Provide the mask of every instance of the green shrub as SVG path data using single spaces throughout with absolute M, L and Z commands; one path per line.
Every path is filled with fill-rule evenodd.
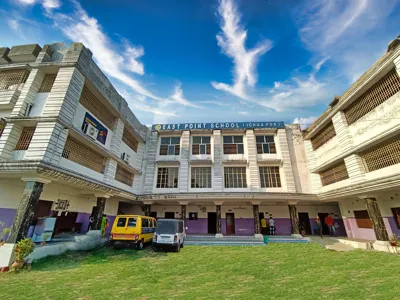
M 34 249 L 35 245 L 33 241 L 29 238 L 25 238 L 25 239 L 19 241 L 15 249 L 16 261 L 19 262 L 23 262 L 25 257 L 32 253 Z

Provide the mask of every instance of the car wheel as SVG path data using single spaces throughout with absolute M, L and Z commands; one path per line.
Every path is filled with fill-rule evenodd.
M 180 246 L 182 248 L 184 248 L 184 243 L 183 240 Z
M 137 245 L 137 249 L 139 250 L 143 250 L 144 246 L 144 242 L 142 239 Z
M 181 248 L 179 243 L 176 247 L 176 251 L 175 249 L 176 252 L 180 252 L 180 248 Z

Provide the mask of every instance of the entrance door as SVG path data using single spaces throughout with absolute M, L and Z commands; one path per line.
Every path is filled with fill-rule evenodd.
M 234 213 L 226 213 L 226 230 L 227 234 L 235 234 L 235 220 Z
M 150 212 L 150 217 L 152 217 L 156 219 L 157 219 L 157 212 Z
M 217 233 L 216 226 L 217 217 L 216 212 L 208 212 L 208 233 L 211 234 L 215 234 Z
M 173 212 L 165 212 L 165 218 L 168 219 L 174 219 L 175 217 L 175 213 Z
M 307 212 L 299 212 L 298 215 L 299 221 L 299 225 L 303 227 L 306 233 L 307 234 L 311 234 L 311 229 L 309 215 Z
M 50 214 L 53 202 L 51 201 L 49 201 L 39 200 L 36 206 L 35 205 L 34 215 L 31 222 L 31 225 L 36 225 L 37 223 L 38 218 L 46 217 L 50 216 Z
M 55 212 L 53 216 L 56 216 L 56 222 L 54 230 L 56 234 L 64 232 L 75 232 L 79 229 L 76 228 L 76 221 L 78 213 L 76 212 L 62 212 L 60 216 L 58 216 L 58 212 Z
M 324 219 L 325 221 L 325 217 L 329 215 L 328 213 L 318 213 L 318 215 L 321 221 L 322 225 L 322 233 L 327 235 L 328 233 L 329 235 L 329 227 L 325 224 Z

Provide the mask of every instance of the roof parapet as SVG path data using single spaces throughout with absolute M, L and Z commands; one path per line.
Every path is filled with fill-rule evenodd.
M 392 40 L 388 45 L 387 52 L 389 52 L 393 50 L 399 46 L 400 44 L 400 34 L 396 39 Z

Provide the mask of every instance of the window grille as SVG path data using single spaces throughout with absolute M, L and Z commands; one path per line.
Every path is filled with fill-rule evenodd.
M 358 211 L 354 211 L 354 213 L 356 221 L 358 228 L 373 228 L 372 222 L 370 218 L 367 210 L 360 210 Z
M 38 92 L 41 93 L 46 93 L 50 92 L 55 81 L 57 75 L 55 74 L 48 74 L 44 76 L 44 79 Z
M 122 168 L 118 165 L 117 166 L 115 180 L 116 180 L 127 185 L 132 186 L 134 177 L 134 174 Z
M 332 122 L 331 122 L 328 124 L 322 129 L 312 138 L 311 137 L 311 142 L 314 150 L 318 149 L 320 147 L 335 136 L 336 136 L 336 133 Z
M 211 167 L 192 167 L 191 170 L 191 188 L 211 188 L 211 177 L 212 179 L 211 172 Z
M 137 152 L 138 145 L 138 141 L 136 140 L 132 134 L 130 134 L 128 130 L 124 128 L 122 140 L 124 143 L 134 151 Z
M 256 140 L 257 152 L 258 154 L 269 153 L 276 153 L 276 149 L 275 145 L 274 138 L 273 136 L 256 136 Z
M 14 150 L 27 150 L 29 146 L 32 139 L 33 135 L 35 131 L 35 127 L 25 127 L 23 129 L 17 144 Z
M 246 188 L 247 186 L 246 173 L 246 167 L 225 167 L 224 170 L 225 188 Z
M 158 168 L 157 181 L 156 187 L 159 188 L 178 188 L 178 168 L 174 167 L 169 167 L 171 168 Z
M 65 158 L 100 173 L 104 173 L 104 168 L 105 158 L 99 154 L 89 147 L 72 137 L 68 136 L 62 155 Z
M 210 145 L 211 137 L 209 136 L 193 136 L 192 143 L 192 153 L 193 155 L 204 154 L 210 155 L 211 153 L 211 143 Z
M 180 137 L 162 137 L 161 140 L 160 150 L 159 154 L 162 155 L 179 155 L 180 153 Z
M 260 179 L 261 187 L 264 188 L 274 188 L 281 187 L 281 181 L 280 176 L 279 167 L 273 166 L 269 167 L 259 167 Z
M 18 89 L 21 85 L 21 84 L 25 83 L 29 73 L 27 70 L 3 70 L 5 71 L 0 71 L 0 90 L 14 90 Z
M 373 171 L 387 167 L 400 163 L 400 134 L 394 137 L 377 145 L 371 149 L 369 149 L 359 154 L 363 159 L 365 167 L 367 172 Z
M 347 121 L 349 125 L 355 122 L 368 113 L 391 97 L 395 94 L 400 91 L 400 78 L 395 69 L 393 69 L 369 89 L 358 98 L 348 107 L 344 111 Z
M 322 180 L 322 185 L 324 186 L 335 183 L 336 182 L 344 180 L 349 178 L 347 170 L 344 161 L 343 162 L 327 170 L 320 172 L 321 182 Z
M 106 126 L 110 129 L 112 129 L 115 119 L 115 118 L 105 105 L 103 105 L 91 91 L 85 86 L 84 87 L 81 95 L 80 102 L 81 104 L 92 113 Z
M 223 144 L 224 150 L 224 154 L 244 154 L 243 136 L 223 136 L 223 140 L 224 146 Z

